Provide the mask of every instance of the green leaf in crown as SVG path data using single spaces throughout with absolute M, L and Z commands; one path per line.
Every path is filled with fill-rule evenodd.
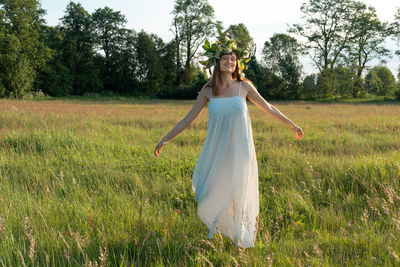
M 208 59 L 200 62 L 203 66 L 203 70 L 209 69 L 216 65 L 216 60 L 220 59 L 220 55 L 223 54 L 229 53 L 233 51 L 237 54 L 238 58 L 238 63 L 239 67 L 242 71 L 247 68 L 246 64 L 250 61 L 249 57 L 250 53 L 246 50 L 239 47 L 236 42 L 229 34 L 218 29 L 219 36 L 217 37 L 217 41 L 212 43 L 206 39 L 202 47 L 204 50 L 203 56 L 207 57 Z

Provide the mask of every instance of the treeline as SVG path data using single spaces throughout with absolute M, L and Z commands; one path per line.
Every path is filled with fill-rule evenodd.
M 239 45 L 250 49 L 252 56 L 245 74 L 256 86 L 262 95 L 270 99 L 310 99 L 362 97 L 374 95 L 400 98 L 400 82 L 396 82 L 393 73 L 384 65 L 387 59 L 393 56 L 384 45 L 384 40 L 390 37 L 400 42 L 400 8 L 395 12 L 393 22 L 381 22 L 374 8 L 354 0 L 311 0 L 301 5 L 303 20 L 301 24 L 292 25 L 287 33 L 276 33 L 263 44 L 261 58 L 256 58 L 256 45 L 244 24 L 231 25 L 225 29 L 215 17 L 213 7 L 205 0 L 175 0 L 170 28 L 174 35 L 173 39 L 167 42 L 155 34 L 140 32 L 125 27 L 127 21 L 124 15 L 107 7 L 96 9 L 91 15 L 79 3 L 69 2 L 58 26 L 48 26 L 43 19 L 45 13 L 38 0 L 0 0 L 0 97 L 21 97 L 43 93 L 53 96 L 76 95 L 125 95 L 183 99 L 193 99 L 208 79 L 208 74 L 202 71 L 198 63 L 201 47 L 206 38 L 213 39 L 218 29 L 227 31 L 237 39 Z M 303 68 L 299 58 L 306 55 L 310 57 L 319 71 L 303 78 Z M 370 66 L 371 60 L 381 60 L 378 66 Z

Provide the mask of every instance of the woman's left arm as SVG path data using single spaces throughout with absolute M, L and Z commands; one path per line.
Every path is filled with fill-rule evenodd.
M 283 114 L 275 107 L 271 104 L 266 101 L 259 93 L 252 83 L 250 82 L 244 82 L 245 85 L 248 93 L 247 94 L 248 99 L 252 102 L 259 108 L 265 112 L 271 115 L 290 127 L 290 128 L 296 135 L 296 139 L 301 139 L 303 135 L 303 130 L 299 127 Z

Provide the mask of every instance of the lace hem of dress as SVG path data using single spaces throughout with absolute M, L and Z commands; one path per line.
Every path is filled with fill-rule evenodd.
M 255 221 L 255 225 L 253 233 L 251 233 L 251 229 L 252 223 L 250 216 L 249 217 L 248 212 L 243 209 L 242 208 L 240 219 L 240 224 L 244 227 L 248 234 L 248 235 L 252 237 L 252 242 L 250 243 L 254 244 L 258 230 L 259 224 L 259 214 L 256 216 Z M 218 222 L 214 222 L 209 228 L 209 234 L 208 238 L 212 238 L 214 232 L 221 232 L 220 229 L 219 224 Z M 235 221 L 237 214 L 237 205 L 235 201 L 236 200 L 232 200 L 230 208 L 228 210 L 231 215 L 232 215 L 233 221 Z M 242 247 L 250 247 L 248 246 L 243 246 L 245 245 L 240 243 L 231 231 L 229 231 L 230 236 L 229 236 L 225 234 L 228 238 L 232 239 L 237 246 Z

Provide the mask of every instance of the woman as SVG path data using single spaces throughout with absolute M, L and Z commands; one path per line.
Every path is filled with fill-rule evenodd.
M 223 233 L 233 241 L 238 247 L 253 247 L 257 231 L 259 207 L 258 190 L 258 170 L 250 120 L 246 102 L 246 97 L 262 110 L 278 119 L 290 127 L 295 134 L 297 139 L 302 139 L 303 131 L 272 105 L 265 100 L 250 81 L 241 77 L 240 72 L 240 65 L 237 53 L 232 52 L 221 55 L 214 68 L 212 79 L 201 89 L 193 106 L 189 112 L 161 141 L 155 148 L 154 155 L 158 157 L 166 143 L 190 125 L 209 101 L 209 116 L 207 136 L 193 173 L 192 180 L 192 187 L 195 192 L 195 199 L 198 204 L 198 212 L 200 219 L 209 227 L 209 239 L 216 232 Z

